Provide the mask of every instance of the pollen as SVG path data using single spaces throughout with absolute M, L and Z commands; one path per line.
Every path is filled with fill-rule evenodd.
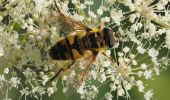
M 118 69 L 117 67 L 117 72 L 118 76 L 124 77 L 128 77 L 129 76 L 131 72 L 131 68 L 129 66 L 123 65 L 119 65 Z
M 150 16 L 153 12 L 152 8 L 148 6 L 147 2 L 146 1 L 142 1 L 142 3 L 138 5 L 137 4 L 136 10 L 138 13 L 144 17 Z

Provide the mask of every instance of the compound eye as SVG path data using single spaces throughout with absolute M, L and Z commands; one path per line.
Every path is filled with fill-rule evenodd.
M 114 36 L 113 33 L 112 29 L 108 28 L 104 28 L 103 31 L 104 39 L 109 48 L 112 48 L 114 45 L 116 41 Z

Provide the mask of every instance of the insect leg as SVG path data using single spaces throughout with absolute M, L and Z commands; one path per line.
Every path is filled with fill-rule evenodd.
M 50 81 L 52 81 L 59 76 L 60 73 L 67 70 L 71 68 L 71 66 L 75 64 L 75 60 L 73 60 L 68 66 L 67 68 L 60 68 L 58 72 L 57 71 L 56 75 L 51 78 Z

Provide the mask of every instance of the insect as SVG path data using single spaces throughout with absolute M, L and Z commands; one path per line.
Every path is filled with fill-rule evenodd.
M 58 15 L 57 16 L 61 18 L 65 23 L 70 24 L 70 25 L 74 31 L 68 35 L 59 39 L 59 40 L 54 46 L 53 45 L 49 51 L 49 55 L 50 55 L 52 59 L 57 60 L 69 60 L 73 61 L 68 66 L 67 68 L 61 68 L 51 80 L 55 79 L 60 73 L 64 71 L 73 67 L 76 62 L 77 61 L 81 59 L 81 60 L 85 60 L 88 62 L 84 65 L 85 67 L 85 69 L 83 74 L 81 80 L 84 80 L 87 73 L 90 68 L 91 64 L 95 61 L 96 57 L 99 53 L 104 51 L 109 48 L 112 48 L 114 45 L 116 41 L 116 36 L 115 38 L 114 33 L 110 28 L 104 27 L 106 28 L 90 28 L 83 23 L 75 20 L 72 18 L 62 13 L 59 8 L 56 2 L 55 1 L 55 5 L 58 11 Z

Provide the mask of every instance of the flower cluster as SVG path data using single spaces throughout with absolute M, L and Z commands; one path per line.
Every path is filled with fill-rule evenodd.
M 170 15 L 169 0 L 161 0 L 157 1 L 149 0 L 101 0 L 100 2 L 93 0 L 47 0 L 2 0 L 0 3 L 0 66 L 1 70 L 0 79 L 0 89 L 7 88 L 4 100 L 9 100 L 8 93 L 12 88 L 19 90 L 20 94 L 19 99 L 30 97 L 36 98 L 42 100 L 44 95 L 52 96 L 57 91 L 59 78 L 60 78 L 63 86 L 63 93 L 70 95 L 70 90 L 74 90 L 79 94 L 81 99 L 96 99 L 101 87 L 105 87 L 109 90 L 103 94 L 103 99 L 111 100 L 114 98 L 124 97 L 127 99 L 131 98 L 129 91 L 136 87 L 138 88 L 138 92 L 143 93 L 146 100 L 153 98 L 153 89 L 147 90 L 143 79 L 152 80 L 154 75 L 159 75 L 161 70 L 164 70 L 170 63 L 169 53 L 170 47 Z M 97 28 L 100 26 L 110 27 L 114 32 L 117 39 L 117 43 L 115 43 L 114 47 L 110 49 L 98 54 L 94 62 L 89 67 L 85 66 L 93 59 L 91 58 L 87 61 L 77 60 L 73 67 L 68 70 L 64 71 L 54 80 L 50 81 L 55 75 L 61 67 L 69 65 L 71 61 L 56 61 L 51 59 L 48 52 L 51 47 L 59 40 L 63 33 L 69 34 L 75 30 L 69 30 L 69 27 L 65 27 L 61 18 L 59 18 L 59 11 L 63 14 L 73 19 L 86 25 L 90 28 Z M 113 97 L 115 93 L 117 96 Z

